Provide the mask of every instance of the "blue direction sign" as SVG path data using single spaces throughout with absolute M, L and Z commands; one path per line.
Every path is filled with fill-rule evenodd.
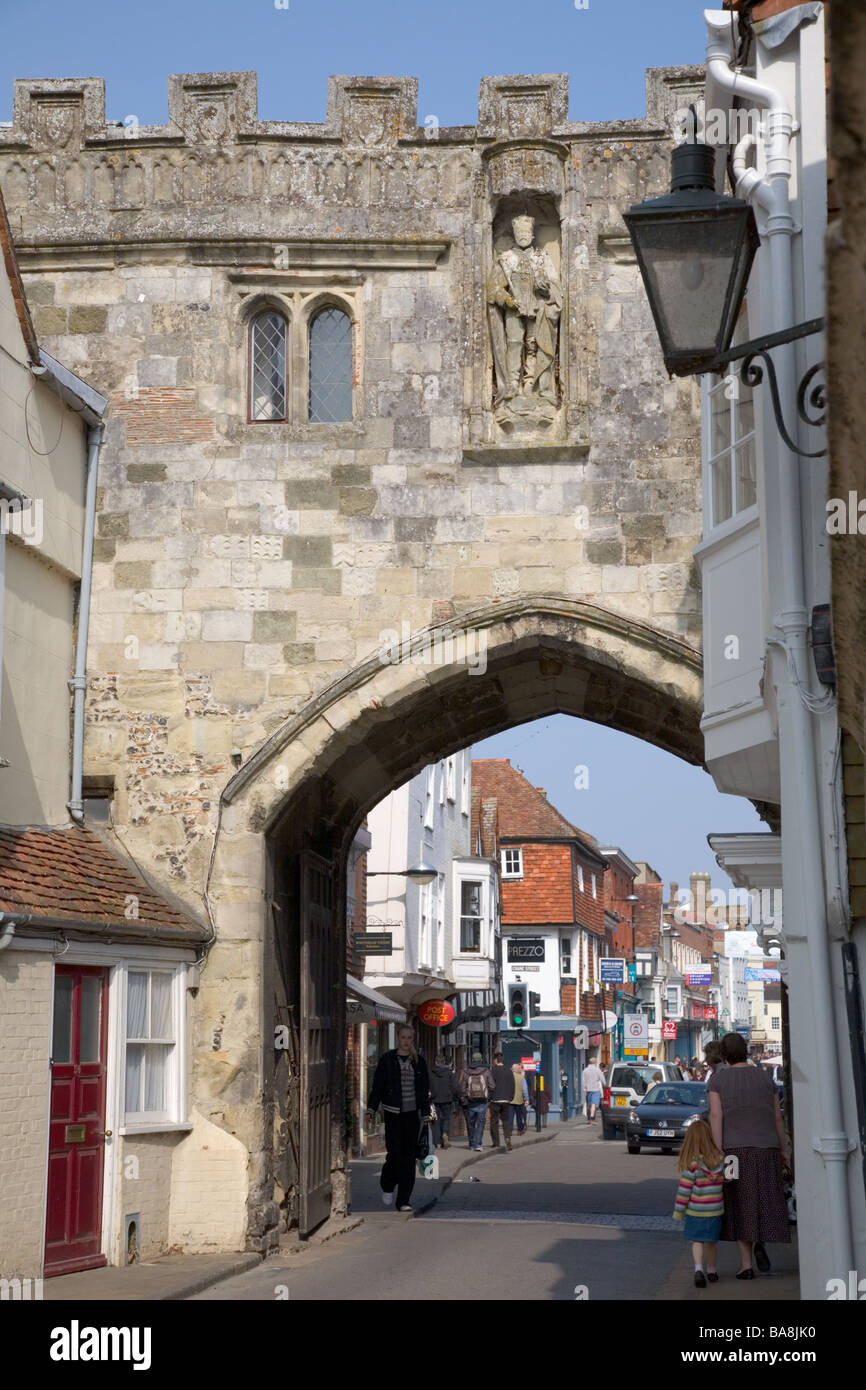
M 632 963 L 628 965 L 628 978 L 629 982 L 637 982 L 637 963 Z
M 600 978 L 602 983 L 623 983 L 625 978 L 625 962 L 622 958 L 612 957 L 603 957 L 600 961 Z

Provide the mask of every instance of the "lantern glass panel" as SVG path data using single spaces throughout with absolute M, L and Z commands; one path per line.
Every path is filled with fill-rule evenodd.
M 650 298 L 656 314 L 665 357 L 686 353 L 712 353 L 724 350 L 730 324 L 733 283 L 743 277 L 735 273 L 737 253 L 742 243 L 742 217 L 716 213 L 711 216 L 678 217 L 674 223 L 667 219 L 635 219 L 634 231 Z

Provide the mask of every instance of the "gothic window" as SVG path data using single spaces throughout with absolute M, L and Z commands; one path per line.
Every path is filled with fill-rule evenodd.
M 273 310 L 265 310 L 253 319 L 250 330 L 250 420 L 255 421 L 285 421 L 287 417 L 287 322 L 281 314 Z
M 352 384 L 353 378 L 352 347 L 352 323 L 347 313 L 332 307 L 326 307 L 318 312 L 310 323 L 309 336 L 309 421 L 316 423 L 332 423 L 352 420 Z

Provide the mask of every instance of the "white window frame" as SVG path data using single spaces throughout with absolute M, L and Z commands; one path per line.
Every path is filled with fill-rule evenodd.
M 431 950 L 431 930 L 433 898 L 432 891 L 433 883 L 422 884 L 419 889 L 418 966 L 419 970 L 432 969 Z
M 578 878 L 578 885 L 580 893 L 584 893 L 584 880 L 583 865 L 578 864 L 577 868 Z
M 757 466 L 758 452 L 756 430 L 758 403 L 751 388 L 743 385 L 739 378 L 739 363 L 732 363 L 726 376 L 703 375 L 701 389 L 702 431 L 702 470 L 704 482 L 704 536 L 735 519 L 751 515 L 757 506 Z M 740 505 L 737 498 L 738 468 L 738 451 L 750 445 L 753 457 L 755 500 Z M 716 517 L 714 498 L 714 467 L 728 456 L 731 493 L 731 510 L 728 516 Z M 728 399 L 730 444 L 714 453 L 712 448 L 713 404 L 720 395 Z M 741 402 L 746 392 L 752 403 L 753 417 L 752 429 L 741 435 L 739 430 Z M 748 320 L 745 311 L 741 316 L 733 337 L 733 345 L 748 339 Z
M 571 977 L 573 973 L 572 968 L 573 951 L 572 950 L 572 938 L 570 934 L 563 934 L 560 938 L 560 975 Z
M 439 777 L 439 805 L 444 807 L 446 796 L 446 766 L 444 761 L 440 761 L 438 765 Z
M 423 823 L 425 829 L 433 830 L 434 824 L 435 782 L 436 765 L 430 764 L 426 769 L 424 818 Z
M 591 875 L 591 887 L 592 895 L 593 899 L 597 899 L 597 875 L 593 872 Z
M 445 942 L 444 919 L 445 887 L 445 875 L 440 873 L 436 881 L 437 889 L 435 901 L 435 935 L 433 968 L 438 971 L 444 971 L 445 965 Z
M 523 878 L 523 851 L 521 847 L 508 847 L 501 850 L 501 870 L 503 880 L 514 880 Z M 509 870 L 508 865 L 508 855 L 517 855 L 517 868 Z
M 142 1127 L 154 1128 L 164 1123 L 178 1122 L 182 1117 L 180 1113 L 179 1055 L 180 1016 L 186 1001 L 179 987 L 179 977 L 186 972 L 159 964 L 159 963 L 126 963 L 124 971 L 121 1031 L 123 1056 L 121 1077 L 123 1122 L 126 1129 Z M 169 1059 L 166 1065 L 166 1108 L 160 1111 L 131 1111 L 126 1109 L 126 1058 L 129 1045 L 138 1045 L 136 1041 L 129 1039 L 127 1032 L 129 977 L 130 973 L 169 976 L 171 980 L 170 998 L 172 1042 L 141 1040 L 145 1046 L 161 1046 L 169 1049 Z
M 449 756 L 445 762 L 445 778 L 446 788 L 445 788 L 447 800 L 452 803 L 456 803 L 456 756 Z
M 488 953 L 487 946 L 488 935 L 487 930 L 489 911 L 488 895 L 489 891 L 489 880 L 484 876 L 466 872 L 458 875 L 455 909 L 455 925 L 456 931 L 455 954 L 463 958 L 476 960 L 485 959 Z M 480 896 L 479 947 L 477 951 L 464 949 L 462 943 L 462 895 L 464 883 L 478 883 L 480 887 Z
M 461 778 L 461 814 L 468 817 L 470 813 L 470 764 L 468 754 L 464 752 L 463 756 Z

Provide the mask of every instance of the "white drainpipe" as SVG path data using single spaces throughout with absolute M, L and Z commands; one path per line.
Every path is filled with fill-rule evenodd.
M 79 603 L 75 671 L 70 683 L 73 690 L 73 733 L 71 795 L 67 807 L 73 820 L 80 823 L 84 818 L 82 789 L 87 647 L 91 594 L 92 562 L 95 527 L 98 460 L 103 431 L 101 423 L 90 427 L 88 435 L 88 452 L 82 568 Z
M 787 934 L 805 937 L 811 973 L 809 991 L 813 1002 L 815 1074 L 819 1081 L 811 1093 L 819 1128 L 811 1143 L 822 1158 L 826 1180 L 826 1218 L 830 1235 L 832 1267 L 826 1275 L 846 1277 L 853 1264 L 847 1184 L 848 1137 L 845 1131 L 839 1063 L 835 1042 L 835 1021 L 824 879 L 814 716 L 806 707 L 786 662 L 775 674 L 780 697 L 779 717 L 788 747 L 783 760 L 783 821 L 786 805 L 799 807 L 802 845 L 816 847 L 819 861 L 803 853 L 794 892 L 785 884 Z M 789 185 L 792 172 L 790 145 L 795 119 L 778 91 L 731 68 L 731 14 L 706 11 L 708 80 L 732 96 L 741 96 L 762 109 L 766 124 L 767 179 L 744 167 L 744 153 L 750 139 L 741 142 L 736 157 L 737 193 L 764 209 L 775 322 L 768 331 L 785 330 L 795 325 L 791 236 L 798 230 L 790 211 Z M 783 600 L 782 611 L 774 618 L 800 683 L 807 684 L 810 655 L 806 638 L 809 627 L 802 532 L 800 459 L 779 441 L 779 493 Z M 793 343 L 773 349 L 781 402 L 789 405 L 796 400 L 796 367 Z

